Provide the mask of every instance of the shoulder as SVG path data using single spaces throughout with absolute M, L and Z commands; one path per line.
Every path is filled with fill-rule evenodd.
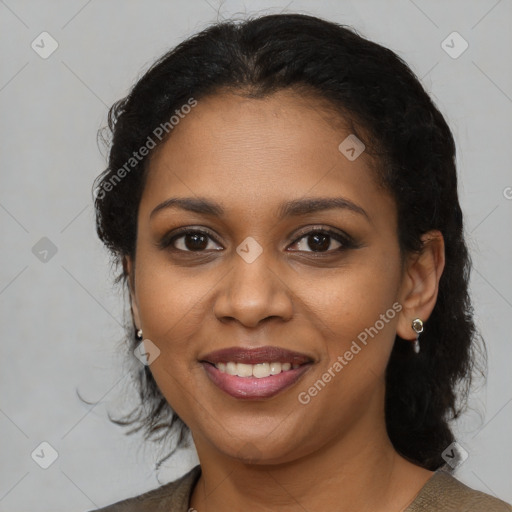
M 473 489 L 467 486 L 455 478 L 449 473 L 439 469 L 427 482 L 421 490 L 413 502 L 406 510 L 406 512 L 427 512 L 431 511 L 442 512 L 470 511 L 473 512 L 512 512 L 512 506 L 499 499 L 482 492 Z
M 160 511 L 171 512 L 187 512 L 191 492 L 200 475 L 201 471 L 200 466 L 198 465 L 191 470 L 179 479 L 137 496 L 120 501 L 103 508 L 95 510 L 98 512 L 143 512 L 147 511 L 156 512 Z

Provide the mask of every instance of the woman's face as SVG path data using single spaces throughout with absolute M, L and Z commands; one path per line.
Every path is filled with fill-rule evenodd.
M 191 429 L 200 455 L 203 448 L 230 457 L 277 463 L 309 454 L 351 433 L 363 435 L 384 422 L 384 372 L 395 337 L 401 294 L 402 275 L 395 204 L 388 194 L 378 187 L 368 166 L 367 155 L 338 147 L 351 132 L 341 130 L 319 107 L 317 100 L 282 91 L 264 99 L 249 99 L 228 93 L 203 99 L 174 129 L 169 139 L 151 155 L 148 177 L 140 204 L 135 262 L 127 260 L 132 280 L 132 301 L 136 324 L 161 352 L 150 368 L 166 400 Z M 337 200 L 337 205 L 318 208 L 326 200 Z

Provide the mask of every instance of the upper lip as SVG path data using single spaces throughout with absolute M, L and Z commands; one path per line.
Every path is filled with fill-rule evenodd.
M 249 364 L 255 364 L 267 362 L 275 362 L 297 364 L 302 364 L 312 362 L 312 358 L 304 354 L 273 346 L 265 346 L 251 349 L 236 347 L 231 347 L 215 351 L 207 354 L 200 359 L 200 361 L 215 364 L 223 362 L 235 362 Z

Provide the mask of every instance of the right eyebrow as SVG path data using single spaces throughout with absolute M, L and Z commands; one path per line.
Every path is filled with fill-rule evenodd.
M 183 197 L 185 198 L 170 198 L 161 203 L 154 208 L 150 215 L 150 218 L 158 212 L 164 209 L 171 208 L 179 208 L 196 213 L 216 216 L 220 217 L 224 215 L 224 210 L 218 203 L 202 198 Z

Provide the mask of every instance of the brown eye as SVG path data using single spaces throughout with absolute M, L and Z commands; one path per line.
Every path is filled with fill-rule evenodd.
M 202 234 L 198 233 L 190 233 L 192 234 L 187 234 L 183 236 L 184 240 L 184 244 L 187 249 L 193 251 L 206 249 L 208 242 L 208 237 Z
M 334 251 L 349 245 L 341 234 L 328 231 L 322 231 L 316 230 L 305 234 L 292 244 L 297 246 L 297 251 L 312 252 L 327 252 Z M 335 245 L 332 247 L 333 241 Z
M 307 239 L 307 244 L 309 248 L 316 252 L 319 251 L 324 251 L 328 250 L 331 243 L 331 237 L 332 236 L 320 233 L 316 233 L 308 236 Z
M 197 230 L 188 230 L 180 233 L 167 240 L 163 243 L 163 247 L 170 247 L 175 250 L 187 252 L 202 252 L 208 250 L 221 250 L 214 243 L 212 247 L 213 240 L 209 233 Z

